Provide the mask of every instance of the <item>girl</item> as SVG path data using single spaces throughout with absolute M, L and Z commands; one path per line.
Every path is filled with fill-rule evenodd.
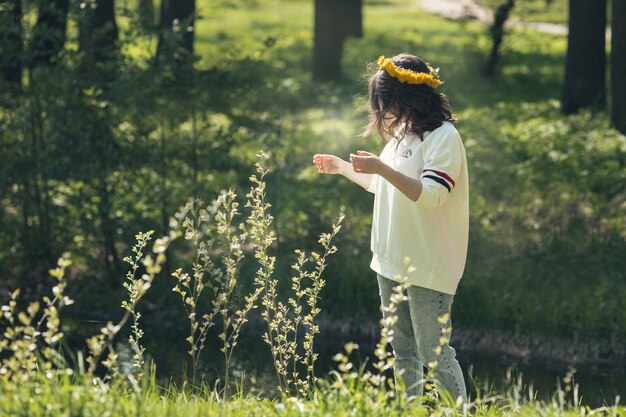
M 402 277 L 408 277 L 408 302 L 400 303 L 391 344 L 395 355 L 394 374 L 402 377 L 409 396 L 423 396 L 423 366 L 436 361 L 435 378 L 456 399 L 467 401 L 466 388 L 455 350 L 448 344 L 451 324 L 450 311 L 456 290 L 464 269 L 467 251 L 469 221 L 468 176 L 465 150 L 459 134 L 453 124 L 454 120 L 446 96 L 435 91 L 441 83 L 437 72 L 418 57 L 408 54 L 399 54 L 390 59 L 381 56 L 378 61 L 379 70 L 369 79 L 369 123 L 363 135 L 368 135 L 374 128 L 387 143 L 379 157 L 363 150 L 350 155 L 350 163 L 334 155 L 316 154 L 312 159 L 319 173 L 340 174 L 375 194 L 371 238 L 372 259 L 370 266 L 377 274 L 380 295 L 383 306 L 389 305 L 393 288 Z M 405 261 L 408 257 L 411 267 L 407 270 Z

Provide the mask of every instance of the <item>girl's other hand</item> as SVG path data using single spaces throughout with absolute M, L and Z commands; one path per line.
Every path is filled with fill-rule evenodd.
M 378 156 L 369 152 L 363 151 L 357 151 L 357 154 L 350 154 L 350 159 L 354 171 L 359 173 L 372 174 L 379 174 L 382 168 L 383 163 Z
M 316 168 L 319 173 L 334 174 L 342 174 L 342 167 L 345 162 L 340 158 L 336 156 L 327 154 L 316 154 L 313 158 L 313 162 Z

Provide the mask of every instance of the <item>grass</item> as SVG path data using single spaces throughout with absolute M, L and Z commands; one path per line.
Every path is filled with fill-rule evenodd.
M 148 380 L 138 392 L 123 383 L 114 383 L 108 388 L 94 386 L 79 376 L 49 380 L 45 379 L 18 384 L 0 381 L 0 417 L 95 416 L 106 415 L 111 417 L 142 416 L 159 417 L 216 416 L 249 417 L 264 416 L 293 416 L 342 417 L 355 416 L 364 417 L 387 416 L 465 416 L 469 415 L 490 417 L 547 416 L 561 417 L 586 415 L 619 416 L 626 411 L 624 406 L 606 406 L 593 409 L 573 403 L 575 390 L 567 385 L 549 401 L 540 403 L 532 400 L 532 393 L 512 390 L 505 394 L 484 397 L 463 408 L 450 407 L 436 401 L 421 405 L 400 399 L 384 401 L 371 396 L 358 387 L 344 390 L 334 389 L 325 384 L 312 399 L 300 399 L 293 397 L 285 397 L 272 400 L 250 396 L 235 396 L 226 400 L 218 397 L 207 386 L 195 393 L 191 393 L 188 386 L 161 388 Z
M 545 0 L 536 0 L 534 1 L 522 1 L 513 13 L 513 17 L 526 22 L 551 23 L 567 25 L 568 19 L 568 0 L 553 0 L 549 6 Z
M 511 16 L 515 19 L 527 22 L 552 23 L 559 24 L 567 24 L 568 18 L 568 0 L 523 0 L 517 1 Z M 479 2 L 487 7 L 494 9 L 505 1 L 491 0 L 479 0 Z

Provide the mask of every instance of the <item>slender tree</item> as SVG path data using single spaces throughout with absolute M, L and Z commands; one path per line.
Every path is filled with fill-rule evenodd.
M 505 31 L 505 24 L 509 17 L 511 12 L 515 5 L 515 0 L 508 0 L 497 8 L 494 16 L 494 20 L 489 30 L 492 40 L 492 48 L 488 59 L 483 69 L 483 74 L 488 77 L 491 77 L 495 74 L 500 55 L 500 47 L 504 37 Z
M 338 79 L 341 74 L 341 60 L 344 38 L 338 35 L 336 28 L 334 2 L 333 0 L 315 0 L 313 64 L 313 78 L 320 80 L 331 80 Z
M 561 100 L 562 110 L 565 115 L 577 112 L 581 108 L 596 106 L 604 107 L 606 99 L 606 61 L 605 36 L 607 19 L 606 14 L 606 0 L 569 0 L 569 23 L 568 46 L 566 59 L 565 76 Z
M 33 29 L 31 47 L 31 52 L 30 67 L 32 68 L 44 65 L 50 65 L 54 63 L 54 59 L 63 51 L 66 38 L 67 16 L 69 5 L 69 0 L 39 0 L 38 15 L 37 21 Z
M 115 17 L 115 0 L 98 0 L 93 2 L 87 7 L 82 10 L 82 14 L 80 20 L 79 49 L 82 54 L 82 61 L 86 70 L 91 70 L 94 64 L 110 62 L 114 60 L 119 32 Z
M 22 76 L 22 26 L 21 24 L 22 10 L 21 0 L 0 1 L 0 70 L 2 79 L 10 84 L 20 85 Z
M 349 37 L 361 37 L 363 32 L 362 27 L 362 0 L 315 0 L 313 66 L 312 70 L 314 79 L 325 81 L 338 79 L 341 75 L 341 61 L 345 39 Z
M 169 56 L 165 57 L 164 55 L 171 55 L 176 47 L 183 47 L 189 54 L 193 54 L 193 47 L 195 28 L 195 0 L 162 0 L 160 14 L 160 26 L 157 50 L 157 58 L 172 58 Z M 173 32 L 179 35 L 173 37 Z
M 361 38 L 363 34 L 362 13 L 362 0 L 342 0 L 337 3 L 338 12 L 337 15 L 341 19 L 344 38 L 351 37 Z
M 117 223 L 113 213 L 113 204 L 116 198 L 116 189 L 111 178 L 111 173 L 114 169 L 119 156 L 109 108 L 87 105 L 85 111 L 91 118 L 93 130 L 83 133 L 90 142 L 90 152 L 99 155 L 92 167 L 91 185 L 98 200 L 96 224 L 100 233 L 103 261 L 110 286 L 114 288 L 118 285 L 121 271 L 121 260 L 115 244 Z M 81 78 L 87 86 L 98 85 L 102 90 L 106 97 L 117 75 L 117 56 L 119 33 L 115 13 L 115 0 L 94 0 L 80 11 L 79 24 L 79 50 L 81 54 Z
M 611 26 L 612 30 L 611 41 L 611 102 L 610 110 L 612 123 L 621 133 L 626 134 L 626 0 L 612 0 L 612 21 Z

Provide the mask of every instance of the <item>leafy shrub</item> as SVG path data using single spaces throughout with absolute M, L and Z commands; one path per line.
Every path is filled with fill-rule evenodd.
M 623 320 L 622 289 L 624 270 L 620 267 L 626 248 L 626 190 L 623 186 L 626 179 L 626 138 L 610 127 L 605 116 L 586 112 L 566 117 L 559 114 L 558 103 L 551 101 L 534 104 L 502 104 L 488 109 L 468 110 L 462 116 L 470 168 L 472 187 L 470 252 L 465 276 L 457 298 L 458 318 L 462 323 L 550 331 L 573 335 L 582 334 L 608 337 L 625 331 L 618 323 Z

